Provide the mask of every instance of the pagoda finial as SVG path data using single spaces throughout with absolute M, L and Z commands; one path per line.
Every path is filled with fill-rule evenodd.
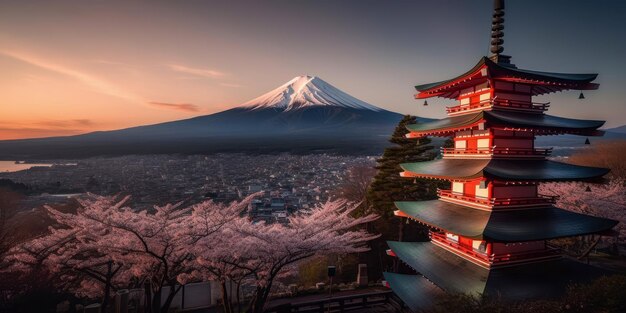
M 504 11 L 505 7 L 504 0 L 494 0 L 494 9 L 492 22 L 491 35 L 491 40 L 490 51 L 492 54 L 490 58 L 497 63 L 510 63 L 510 56 L 500 55 L 504 50 L 503 45 L 504 41 L 503 36 L 504 38 L 504 17 L 505 13 Z

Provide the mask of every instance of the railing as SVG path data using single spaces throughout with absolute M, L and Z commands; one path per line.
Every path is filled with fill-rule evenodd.
M 512 148 L 494 147 L 496 146 L 489 148 L 442 148 L 440 149 L 444 156 L 461 155 L 468 155 L 491 156 L 493 155 L 498 156 L 533 156 L 542 157 L 549 156 L 552 152 L 552 148 L 546 148 L 542 149 L 534 148 Z
M 506 263 L 512 263 L 516 262 L 521 261 L 544 258 L 555 257 L 560 255 L 560 250 L 552 248 L 547 248 L 543 250 L 536 250 L 516 253 L 492 255 L 489 259 L 494 265 Z
M 500 264 L 513 263 L 521 261 L 556 257 L 560 255 L 560 249 L 549 248 L 538 250 L 527 251 L 515 253 L 499 254 L 494 254 L 488 255 L 485 253 L 479 252 L 471 248 L 463 246 L 456 242 L 450 240 L 445 234 L 439 233 L 430 233 L 431 239 L 439 243 L 450 247 L 474 258 L 494 266 Z
M 504 198 L 481 198 L 470 196 L 468 196 L 452 192 L 451 190 L 446 190 L 438 189 L 437 192 L 438 196 L 441 197 L 476 203 L 479 204 L 491 206 L 514 205 L 525 205 L 548 204 L 555 204 L 558 197 L 555 196 L 539 195 L 536 197 L 526 197 Z
M 326 297 L 319 299 L 300 302 L 296 301 L 272 307 L 264 311 L 270 313 L 285 313 L 290 312 L 309 313 L 320 312 L 318 313 L 331 312 L 344 312 L 350 310 L 355 310 L 374 307 L 381 307 L 390 304 L 392 295 L 393 294 L 391 290 L 386 290 L 382 291 L 372 292 L 367 293 L 352 295 L 332 297 Z
M 489 261 L 489 257 L 484 253 L 478 252 L 471 248 L 463 246 L 458 243 L 451 241 L 447 238 L 445 234 L 431 232 L 430 235 L 431 239 L 441 244 L 443 244 L 453 248 L 465 254 L 469 255 L 486 263 L 490 262 Z
M 548 110 L 550 103 L 543 103 L 528 101 L 511 100 L 505 99 L 499 99 L 496 98 L 492 99 L 487 99 L 477 102 L 464 105 L 459 105 L 451 107 L 446 107 L 447 113 L 451 114 L 455 114 L 467 111 L 491 107 L 507 108 L 517 110 L 544 111 Z
M 459 200 L 476 203 L 479 204 L 488 205 L 490 206 L 494 204 L 494 199 L 482 198 L 467 196 L 461 194 L 455 193 L 450 190 L 446 190 L 438 189 L 437 192 L 438 196 L 441 197 L 449 198 Z

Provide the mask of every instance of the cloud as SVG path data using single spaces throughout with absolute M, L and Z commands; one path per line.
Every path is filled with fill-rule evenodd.
M 71 119 L 67 120 L 43 120 L 16 122 L 6 121 L 0 121 L 0 140 L 26 138 L 34 138 L 56 136 L 60 136 L 73 135 L 83 133 L 90 131 L 94 123 L 92 120 L 86 119 Z
M 215 70 L 207 69 L 194 68 L 176 64 L 167 64 L 167 67 L 174 71 L 193 75 L 206 78 L 211 78 L 213 79 L 222 77 L 226 75 L 226 73 Z
M 90 119 L 69 119 L 65 120 L 51 119 L 45 119 L 41 120 L 37 120 L 23 121 L 18 122 L 14 121 L 0 120 L 0 125 L 7 129 L 64 129 L 68 129 L 73 130 L 87 127 L 87 128 L 91 127 L 95 125 L 94 121 Z
M 72 119 L 70 120 L 50 120 L 35 122 L 35 124 L 48 127 L 57 128 L 62 128 L 89 127 L 94 125 L 93 121 L 89 119 Z
M 144 102 L 141 98 L 107 81 L 86 73 L 58 64 L 22 53 L 12 51 L 0 50 L 0 54 L 7 56 L 19 61 L 72 78 L 89 87 L 93 90 L 99 93 L 133 102 Z
M 200 108 L 196 105 L 187 103 L 172 103 L 160 102 L 156 102 L 152 101 L 154 102 L 147 102 L 151 105 L 159 107 L 171 109 L 176 110 L 191 112 L 199 112 Z

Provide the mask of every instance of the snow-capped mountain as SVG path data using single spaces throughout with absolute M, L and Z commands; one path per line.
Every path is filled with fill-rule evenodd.
M 199 153 L 232 152 L 267 153 L 285 152 L 308 153 L 352 153 L 376 155 L 382 153 L 389 137 L 403 115 L 376 107 L 351 96 L 317 77 L 311 76 L 298 76 L 274 90 L 234 108 L 213 114 L 188 119 L 111 131 L 95 132 L 76 136 L 6 141 L 0 141 L 0 158 L 10 159 L 49 158 L 57 157 L 66 158 L 88 157 L 105 154 L 110 155 L 168 153 Z
M 269 92 L 251 100 L 241 105 L 241 107 L 253 109 L 258 109 L 273 108 L 288 111 L 314 106 L 333 106 L 356 109 L 360 109 L 376 111 L 381 111 L 381 109 L 351 96 L 329 84 L 320 78 L 315 76 L 302 75 L 296 77 L 279 87 Z

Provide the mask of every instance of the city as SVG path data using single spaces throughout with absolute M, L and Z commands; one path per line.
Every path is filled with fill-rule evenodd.
M 100 195 L 131 195 L 130 204 L 139 209 L 146 209 L 154 205 L 178 202 L 195 203 L 209 199 L 218 202 L 228 203 L 254 193 L 263 191 L 265 195 L 255 200 L 255 218 L 271 221 L 285 218 L 287 213 L 309 208 L 334 196 L 338 197 L 337 190 L 346 178 L 346 172 L 353 167 L 365 166 L 374 167 L 376 157 L 327 155 L 294 155 L 288 154 L 270 155 L 216 154 L 211 156 L 197 155 L 135 155 L 119 157 L 72 160 L 54 160 L 58 165 L 47 167 L 41 166 L 18 172 L 0 173 L 0 178 L 27 185 L 29 196 L 21 202 L 22 210 L 27 210 L 56 202 L 62 203 L 67 196 L 78 195 L 89 192 Z

